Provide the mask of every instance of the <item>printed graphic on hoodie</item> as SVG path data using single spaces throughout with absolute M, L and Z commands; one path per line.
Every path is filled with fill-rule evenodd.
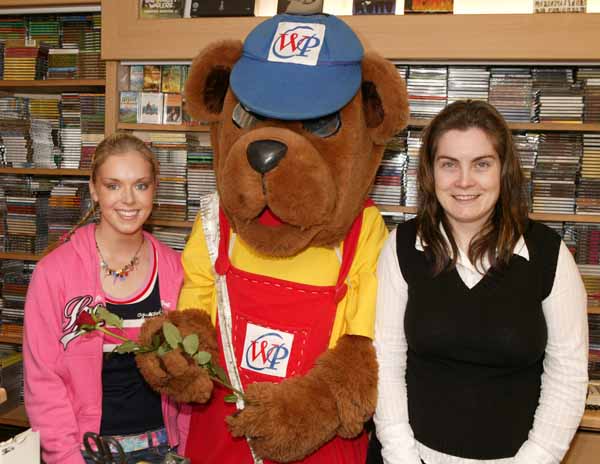
M 71 341 L 85 333 L 84 331 L 80 330 L 76 323 L 78 317 L 83 311 L 91 314 L 95 313 L 98 307 L 103 305 L 99 304 L 92 306 L 94 299 L 91 295 L 73 297 L 65 306 L 63 312 L 66 322 L 63 328 L 63 335 L 60 340 L 65 350 Z

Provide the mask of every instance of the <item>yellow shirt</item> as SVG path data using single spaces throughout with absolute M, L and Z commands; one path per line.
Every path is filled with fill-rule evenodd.
M 377 282 L 376 277 L 376 265 L 380 250 L 387 236 L 387 230 L 378 209 L 373 205 L 364 210 L 363 220 L 354 260 L 348 275 L 348 293 L 339 303 L 330 341 L 329 346 L 333 347 L 339 338 L 345 334 L 359 335 L 373 338 Z M 287 258 L 275 258 L 258 254 L 236 236 L 230 258 L 233 266 L 247 272 L 299 283 L 322 286 L 336 285 L 341 263 L 334 249 L 319 247 L 311 247 L 293 257 Z M 202 309 L 210 313 L 214 324 L 216 320 L 216 290 L 212 268 L 203 231 L 201 215 L 198 215 L 182 256 L 185 277 L 178 303 L 178 309 L 195 308 Z

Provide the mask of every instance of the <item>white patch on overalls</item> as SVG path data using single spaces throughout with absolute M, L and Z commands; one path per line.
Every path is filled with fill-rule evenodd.
M 287 376 L 287 369 L 293 343 L 294 335 L 289 333 L 248 323 L 246 333 L 242 362 L 242 368 L 268 375 L 284 378 Z

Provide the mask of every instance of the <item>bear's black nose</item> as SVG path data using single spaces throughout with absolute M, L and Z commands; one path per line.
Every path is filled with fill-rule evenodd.
M 250 143 L 247 149 L 247 157 L 250 164 L 254 170 L 262 174 L 265 174 L 277 166 L 278 164 L 285 155 L 287 151 L 287 146 L 283 143 L 273 140 L 261 140 Z

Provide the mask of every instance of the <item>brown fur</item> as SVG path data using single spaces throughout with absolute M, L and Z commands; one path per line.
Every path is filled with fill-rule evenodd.
M 213 122 L 220 118 L 223 102 L 228 86 L 229 75 L 233 66 L 242 54 L 242 42 L 234 40 L 224 40 L 207 47 L 193 60 L 185 87 L 184 92 L 187 104 L 186 108 L 190 115 L 199 120 Z M 203 92 L 197 92 L 198 88 L 202 88 Z
M 192 402 L 205 403 L 211 397 L 213 385 L 205 369 L 201 368 L 178 348 L 160 358 L 155 352 L 136 355 L 136 363 L 142 374 L 151 387 L 157 391 L 171 396 L 179 402 Z M 215 330 L 207 313 L 203 311 L 194 309 L 189 309 L 184 311 L 174 311 L 167 314 L 146 320 L 141 329 L 139 339 L 142 344 L 151 345 L 153 336 L 162 332 L 163 323 L 168 320 L 177 327 L 183 337 L 196 333 L 200 339 L 199 350 L 210 352 L 214 360 L 218 359 L 218 349 Z
M 382 157 L 386 141 L 406 125 L 408 118 L 408 100 L 404 84 L 393 65 L 372 53 L 365 54 L 362 65 L 363 85 L 351 101 L 340 110 L 341 129 L 328 138 L 320 138 L 304 130 L 301 121 L 265 120 L 250 128 L 240 129 L 232 122 L 231 115 L 238 101 L 228 84 L 228 76 L 242 49 L 240 42 L 226 41 L 210 46 L 193 61 L 185 91 L 191 114 L 199 119 L 211 122 L 211 139 L 215 156 L 214 165 L 221 205 L 233 228 L 253 250 L 271 257 L 290 257 L 311 246 L 334 246 L 344 239 L 352 223 L 362 209 Z M 363 337 L 346 335 L 339 340 L 336 347 L 323 353 L 307 375 L 288 378 L 277 384 L 265 382 L 251 384 L 246 388 L 246 408 L 226 419 L 231 432 L 236 437 L 248 437 L 257 456 L 279 462 L 299 461 L 336 436 L 351 438 L 362 432 L 364 422 L 372 415 L 376 402 L 377 364 L 371 341 Z M 205 401 L 206 395 L 212 389 L 195 369 L 186 365 L 181 353 L 174 353 L 161 361 L 151 357 L 142 363 L 144 376 L 160 391 L 170 391 L 182 398 Z M 261 175 L 252 169 L 246 156 L 249 143 L 266 139 L 278 141 L 287 145 L 287 154 L 272 171 Z M 192 332 L 200 334 L 209 351 L 216 350 L 214 331 L 207 315 L 197 326 L 186 317 L 171 314 L 167 317 L 180 327 L 194 327 Z M 280 227 L 265 227 L 257 219 L 267 207 L 284 222 Z M 146 338 L 162 325 L 163 321 L 148 324 Z
M 378 367 L 374 348 L 371 340 L 366 337 L 347 335 L 339 340 L 335 349 L 325 353 L 317 362 L 314 369 L 315 375 L 320 376 L 330 389 L 336 402 L 340 425 L 336 433 L 344 438 L 351 438 L 357 435 L 362 431 L 364 423 L 371 417 L 375 410 L 377 398 L 377 375 Z
M 253 449 L 260 457 L 278 462 L 290 462 L 298 460 L 315 451 L 321 446 L 334 437 L 339 424 L 335 403 L 326 384 L 307 376 L 300 376 L 286 379 L 279 384 L 265 382 L 250 384 L 245 393 L 247 401 L 245 409 L 225 419 L 233 436 L 240 437 L 246 436 L 250 438 Z
M 351 224 L 362 208 L 382 157 L 386 140 L 404 127 L 408 118 L 408 104 L 403 82 L 393 65 L 375 54 L 367 53 L 363 60 L 364 88 L 368 89 L 368 95 L 363 95 L 361 90 L 341 111 L 342 127 L 334 136 L 319 138 L 303 130 L 300 122 L 290 122 L 265 120 L 251 129 L 240 129 L 231 121 L 231 115 L 238 101 L 230 88 L 225 96 L 220 115 L 214 114 L 214 107 L 203 104 L 204 94 L 213 91 L 206 88 L 206 78 L 214 69 L 231 68 L 240 51 L 238 43 L 232 42 L 231 50 L 225 51 L 227 44 L 222 42 L 203 52 L 194 60 L 185 92 L 194 100 L 195 114 L 207 120 L 220 123 L 212 125 L 211 134 L 215 155 L 215 168 L 221 204 L 234 230 L 255 250 L 266 255 L 280 257 L 292 256 L 310 246 L 334 246 L 343 239 Z M 246 157 L 246 148 L 254 141 L 266 138 L 283 142 L 288 146 L 287 155 L 273 171 L 261 176 L 250 167 Z M 265 227 L 258 223 L 258 217 L 267 205 L 285 224 L 276 228 Z
M 374 107 L 383 114 L 383 120 L 377 126 L 368 126 L 371 138 L 376 144 L 381 145 L 385 144 L 389 138 L 407 125 L 410 114 L 407 91 L 403 81 L 392 63 L 381 58 L 372 51 L 364 55 L 362 64 L 363 84 L 368 82 L 374 85 L 380 103 L 373 102 L 373 96 L 370 97 L 372 109 L 366 112 L 372 115 Z

